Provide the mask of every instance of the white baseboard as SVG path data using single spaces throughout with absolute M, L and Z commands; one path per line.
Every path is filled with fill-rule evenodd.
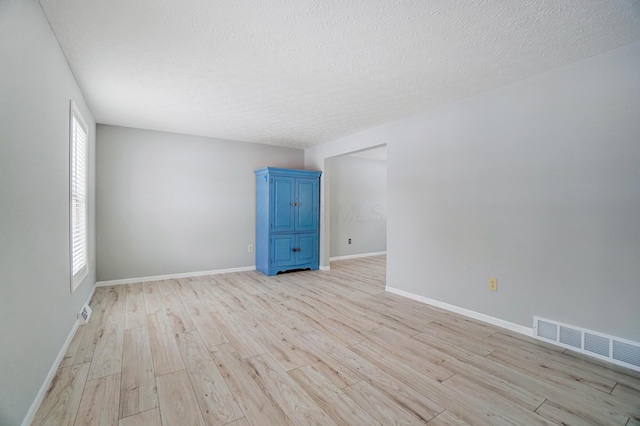
M 385 291 L 409 298 L 420 302 L 434 306 L 471 318 L 478 320 L 500 327 L 531 337 L 533 336 L 533 329 L 528 327 L 523 326 L 484 314 L 460 307 L 418 295 L 395 288 L 386 286 Z
M 332 261 L 351 259 L 368 257 L 375 256 L 386 255 L 387 253 L 386 251 L 382 251 L 380 252 L 376 252 L 357 254 L 341 256 L 330 257 L 329 260 Z
M 132 278 L 114 280 L 104 281 L 100 281 L 96 283 L 96 286 L 107 286 L 128 284 L 171 279 L 184 278 L 200 276 L 212 275 L 256 270 L 256 266 L 250 266 L 246 267 L 242 267 L 205 271 L 192 272 L 173 274 L 163 275 Z
M 79 318 L 78 320 L 77 318 L 67 338 L 46 377 L 31 406 L 22 422 L 21 426 L 29 426 L 32 422 L 47 392 L 56 373 L 71 343 L 80 324 Z M 96 285 L 94 285 L 86 301 L 87 304 L 89 304 L 96 289 Z
M 320 265 L 319 268 L 322 271 L 328 271 L 330 270 L 330 266 L 324 266 Z

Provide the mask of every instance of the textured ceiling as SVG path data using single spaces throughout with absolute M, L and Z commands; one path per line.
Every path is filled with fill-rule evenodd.
M 39 0 L 98 123 L 168 131 L 303 148 L 328 141 L 491 89 L 640 40 L 640 0 L 245 0 L 223 1 L 201 0 Z

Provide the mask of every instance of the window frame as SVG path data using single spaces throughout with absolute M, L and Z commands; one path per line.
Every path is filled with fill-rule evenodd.
M 89 154 L 89 129 L 85 121 L 76 104 L 71 99 L 70 103 L 69 124 L 69 254 L 70 288 L 72 293 L 77 289 L 82 282 L 88 275 L 89 271 L 88 218 L 88 176 Z M 75 273 L 76 266 L 73 259 L 78 257 L 74 251 L 74 232 L 75 228 L 74 217 L 74 212 L 76 204 L 75 200 L 79 200 L 82 204 L 81 218 L 77 221 L 82 221 L 83 241 L 80 241 L 82 253 L 79 259 L 80 265 Z M 78 166 L 78 161 L 82 161 L 84 173 L 81 177 L 83 185 L 79 194 L 74 191 Z M 75 122 L 84 132 L 84 141 L 78 141 L 74 129 Z M 74 157 L 78 143 L 83 143 L 84 158 L 80 159 L 76 156 Z

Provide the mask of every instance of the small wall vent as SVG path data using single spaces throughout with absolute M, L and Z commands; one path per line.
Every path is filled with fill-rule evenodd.
M 563 347 L 639 371 L 640 371 L 640 343 L 635 342 L 577 327 L 538 317 L 534 317 L 534 337 Z
M 640 369 L 640 346 L 635 346 L 624 342 L 613 340 L 613 352 L 612 357 L 617 360 L 630 364 L 634 365 Z
M 560 329 L 559 340 L 560 342 L 575 348 L 581 348 L 582 344 L 582 333 L 576 330 L 567 327 L 561 326 Z
M 78 318 L 80 322 L 81 326 L 87 324 L 92 313 L 92 309 L 87 305 L 89 304 L 84 304 L 81 310 L 78 314 Z
M 547 339 L 553 340 L 557 340 L 558 329 L 557 325 L 546 321 L 538 321 L 538 335 Z
M 586 331 L 584 334 L 584 349 L 585 351 L 600 355 L 604 357 L 609 357 L 610 354 L 611 338 L 599 336 Z

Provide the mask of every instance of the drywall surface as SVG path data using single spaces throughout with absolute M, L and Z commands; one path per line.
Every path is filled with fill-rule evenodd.
M 640 285 L 640 119 L 640 42 L 600 56 L 409 119 L 389 147 L 389 249 L 394 254 L 389 258 L 388 285 L 525 326 L 531 326 L 534 314 L 640 342 Z M 487 278 L 498 277 L 499 292 L 487 291 Z
M 305 151 L 307 164 L 320 164 L 343 146 L 360 147 L 365 144 L 388 143 L 388 228 L 387 285 L 531 328 L 534 314 L 640 342 L 640 285 L 640 166 L 640 43 L 636 43 L 523 81 Z M 487 278 L 498 277 L 498 292 L 487 291 Z
M 89 260 L 94 260 L 95 236 L 94 170 L 95 156 L 95 123 L 38 2 L 33 0 L 7 0 L 0 4 L 0 158 L 0 284 L 2 291 L 0 302 L 0 425 L 16 425 L 22 422 L 75 323 L 77 313 L 91 292 L 96 280 L 93 270 L 74 293 L 70 294 L 69 237 L 69 111 L 71 98 L 77 104 L 89 127 Z
M 331 241 L 330 256 L 333 257 L 386 251 L 386 180 L 387 170 L 386 161 L 363 158 L 348 155 L 332 158 L 328 160 L 331 175 Z
M 104 125 L 98 125 L 97 194 L 97 232 L 98 280 L 103 281 L 243 267 L 255 265 L 255 253 L 248 253 L 248 244 L 255 244 L 255 169 L 268 166 L 304 169 L 303 150 L 295 149 Z

